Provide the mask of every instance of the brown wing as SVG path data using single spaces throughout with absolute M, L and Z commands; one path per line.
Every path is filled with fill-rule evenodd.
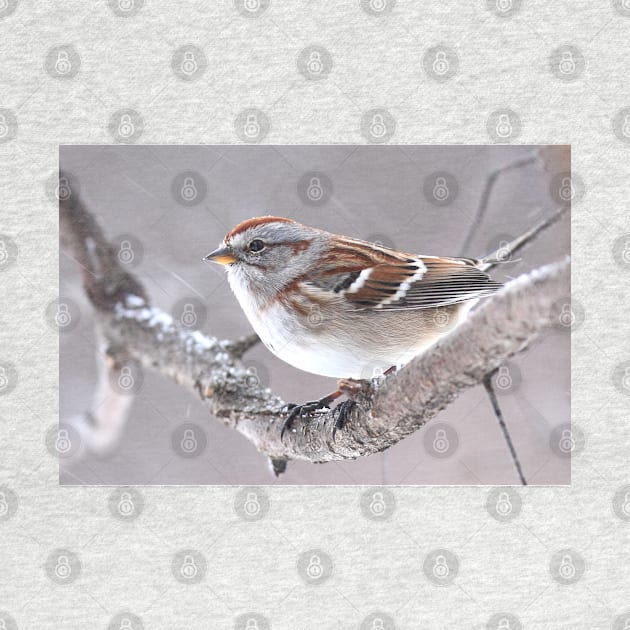
M 488 296 L 498 290 L 503 285 L 490 279 L 488 275 L 479 269 L 475 260 L 462 258 L 419 256 L 403 253 L 352 239 L 343 239 L 323 260 L 317 274 L 303 280 L 313 288 L 324 289 L 342 295 L 347 301 L 349 307 L 384 311 L 432 308 Z

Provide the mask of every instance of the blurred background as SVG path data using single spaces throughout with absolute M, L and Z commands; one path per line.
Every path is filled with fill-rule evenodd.
M 277 214 L 320 228 L 421 254 L 482 256 L 534 225 L 576 194 L 561 163 L 529 158 L 554 154 L 532 146 L 60 146 L 60 165 L 119 251 L 119 259 L 141 279 L 154 305 L 174 315 L 182 324 L 223 339 L 251 333 L 250 326 L 228 286 L 224 269 L 201 261 L 236 223 L 256 215 Z M 520 483 L 504 439 L 483 387 L 468 390 L 424 428 L 383 453 L 353 461 L 319 464 L 292 462 L 278 481 L 269 472 L 267 461 L 244 437 L 212 418 L 196 396 L 147 369 L 137 378 L 137 392 L 119 446 L 105 457 L 83 449 L 79 455 L 60 459 L 61 484 L 482 484 L 495 485 Z M 498 398 L 529 484 L 570 484 L 570 387 L 570 322 L 558 325 L 500 370 L 495 379 Z M 73 322 L 60 333 L 60 422 L 72 426 L 93 401 L 97 382 L 96 343 L 92 310 L 84 296 L 78 266 L 63 249 L 60 259 L 60 305 L 64 305 Z M 260 344 L 245 356 L 259 379 L 287 401 L 304 403 L 335 390 L 336 381 L 302 372 L 281 362 Z M 570 253 L 570 221 L 567 215 L 513 261 L 499 266 L 491 275 L 503 281 Z M 497 176 L 483 220 L 471 239 L 467 238 L 489 177 L 496 171 L 524 161 Z M 181 439 L 192 437 L 197 446 L 192 455 L 180 449 Z M 64 195 L 63 179 L 56 193 Z

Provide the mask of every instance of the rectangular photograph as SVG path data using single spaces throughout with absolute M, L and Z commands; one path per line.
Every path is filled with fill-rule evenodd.
M 579 432 L 571 431 L 570 404 L 571 331 L 583 322 L 583 312 L 570 299 L 570 202 L 582 193 L 571 175 L 570 146 L 390 146 L 314 145 L 296 146 L 137 146 L 61 145 L 59 177 L 49 180 L 49 193 L 60 201 L 60 296 L 47 309 L 49 324 L 60 331 L 60 418 L 47 434 L 47 448 L 58 457 L 61 485 L 267 484 L 362 485 L 562 485 L 571 483 L 571 454 L 582 447 Z

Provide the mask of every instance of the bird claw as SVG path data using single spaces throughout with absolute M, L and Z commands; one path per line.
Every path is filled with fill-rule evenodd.
M 349 415 L 352 410 L 356 406 L 356 402 L 352 400 L 346 400 L 337 405 L 333 411 L 333 416 L 335 419 L 335 424 L 333 428 L 332 437 L 333 441 L 335 441 L 337 430 L 341 430 L 345 425 L 348 420 Z
M 281 441 L 283 441 L 284 436 L 287 431 L 290 430 L 294 421 L 298 416 L 301 418 L 311 416 L 313 413 L 322 409 L 330 409 L 330 402 L 327 396 L 323 398 L 315 401 L 310 401 L 300 405 L 291 403 L 284 405 L 280 411 L 289 413 L 283 424 L 281 431 Z

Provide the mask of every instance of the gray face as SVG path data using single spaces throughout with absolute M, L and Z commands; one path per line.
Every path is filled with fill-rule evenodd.
M 255 285 L 258 291 L 278 291 L 298 277 L 303 275 L 324 247 L 325 233 L 297 223 L 271 222 L 254 226 L 243 231 L 226 240 L 225 244 L 237 261 L 229 266 L 229 275 L 235 275 L 250 288 Z

